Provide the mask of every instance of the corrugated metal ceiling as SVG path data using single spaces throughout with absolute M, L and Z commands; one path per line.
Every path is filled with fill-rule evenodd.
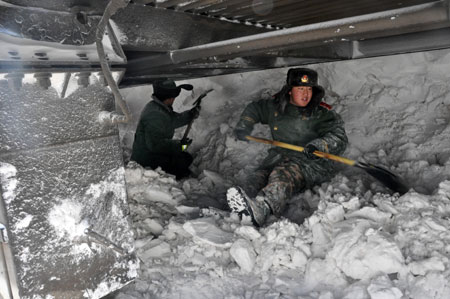
M 208 16 L 216 18 L 224 18 L 233 21 L 277 28 L 286 28 L 316 23 L 383 11 L 406 7 L 419 4 L 433 2 L 433 0 L 405 0 L 399 1 L 383 0 L 277 0 L 189 0 L 135 0 L 139 3 L 153 6 L 157 8 L 172 9 L 177 11 Z

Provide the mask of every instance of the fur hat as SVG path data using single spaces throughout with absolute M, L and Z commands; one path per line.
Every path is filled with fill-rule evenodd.
M 311 69 L 307 68 L 293 68 L 288 70 L 287 77 L 287 85 L 291 87 L 298 86 L 311 86 L 313 87 L 318 86 L 318 76 L 317 72 Z
M 306 107 L 300 108 L 309 116 L 312 112 L 320 103 L 325 94 L 324 90 L 318 83 L 318 76 L 317 72 L 311 69 L 307 68 L 293 68 L 288 70 L 286 83 L 283 87 L 275 96 L 275 101 L 277 105 L 277 109 L 282 115 L 284 112 L 286 107 L 290 100 L 290 96 L 289 92 L 291 91 L 292 87 L 299 86 L 312 86 L 313 92 L 312 99 Z
M 175 83 L 173 80 L 165 78 L 166 79 L 160 79 L 156 80 L 153 84 L 153 88 L 154 92 L 153 93 L 158 99 L 162 101 L 169 98 L 175 98 L 180 94 L 181 90 L 181 88 L 187 90 L 192 90 L 193 86 L 189 84 L 182 84 L 178 86 L 177 87 Z

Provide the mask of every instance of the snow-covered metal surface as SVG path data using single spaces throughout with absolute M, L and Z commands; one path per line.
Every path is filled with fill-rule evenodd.
M 98 83 L 77 90 L 65 99 L 60 99 L 54 89 L 43 91 L 35 84 L 25 84 L 19 91 L 12 91 L 4 86 L 0 86 L 0 135 L 2 141 L 0 147 L 0 178 L 2 197 L 5 204 L 11 242 L 21 298 L 99 298 L 119 288 L 134 279 L 138 263 L 134 255 L 134 242 L 128 219 L 128 209 L 122 156 L 117 127 L 101 125 L 98 121 L 98 112 L 113 109 L 113 98 L 104 86 Z
M 20 7 L 7 5 L 6 3 L 0 3 L 1 6 L 0 15 L 1 22 L 0 31 L 9 35 L 28 39 L 59 43 L 69 45 L 85 45 L 94 43 L 95 39 L 95 33 L 99 18 L 88 18 L 84 21 L 76 18 L 74 14 L 56 12 L 38 8 Z
M 96 31 L 99 24 L 100 17 L 83 14 L 72 13 L 52 11 L 41 8 L 16 6 L 0 1 L 0 72 L 10 72 L 14 70 L 24 72 L 51 72 L 68 70 L 77 71 L 87 71 L 100 70 L 99 59 L 95 42 Z M 123 52 L 111 26 L 108 24 L 102 40 L 105 54 L 110 64 L 116 65 L 126 63 L 126 58 Z

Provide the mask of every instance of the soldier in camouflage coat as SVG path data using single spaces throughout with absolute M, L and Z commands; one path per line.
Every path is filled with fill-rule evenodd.
M 236 137 L 240 140 L 247 141 L 246 136 L 251 134 L 254 124 L 259 123 L 266 124 L 270 127 L 273 140 L 299 145 L 305 148 L 304 153 L 277 147 L 270 149 L 261 166 L 248 181 L 244 189 L 237 187 L 230 188 L 227 193 L 227 200 L 232 211 L 240 213 L 248 213 L 257 225 L 262 225 L 270 213 L 280 216 L 289 198 L 295 193 L 328 180 L 334 176 L 335 171 L 333 162 L 317 157 L 312 153 L 316 150 L 337 155 L 343 154 L 348 142 L 342 119 L 331 107 L 322 101 L 325 93 L 323 88 L 317 84 L 317 74 L 314 70 L 303 68 L 297 68 L 288 70 L 287 83 L 272 100 L 262 100 L 250 103 L 244 110 L 234 131 Z

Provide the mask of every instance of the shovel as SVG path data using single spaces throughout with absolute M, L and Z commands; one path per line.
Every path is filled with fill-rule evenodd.
M 400 177 L 386 169 L 372 164 L 353 160 L 323 152 L 318 151 L 314 151 L 313 154 L 319 157 L 331 160 L 351 166 L 359 168 L 365 171 L 370 175 L 375 178 L 387 187 L 393 191 L 397 192 L 401 195 L 409 191 L 409 188 Z M 250 136 L 246 136 L 247 139 L 253 141 L 272 145 L 300 152 L 304 151 L 303 147 L 282 142 L 261 138 Z
M 197 98 L 193 104 L 194 107 L 202 105 L 201 104 L 201 102 L 204 97 L 206 97 L 206 95 L 212 91 L 214 90 L 212 89 L 210 89 L 204 92 Z M 189 133 L 191 129 L 194 119 L 192 119 L 189 123 L 187 127 L 181 140 L 186 140 Z

